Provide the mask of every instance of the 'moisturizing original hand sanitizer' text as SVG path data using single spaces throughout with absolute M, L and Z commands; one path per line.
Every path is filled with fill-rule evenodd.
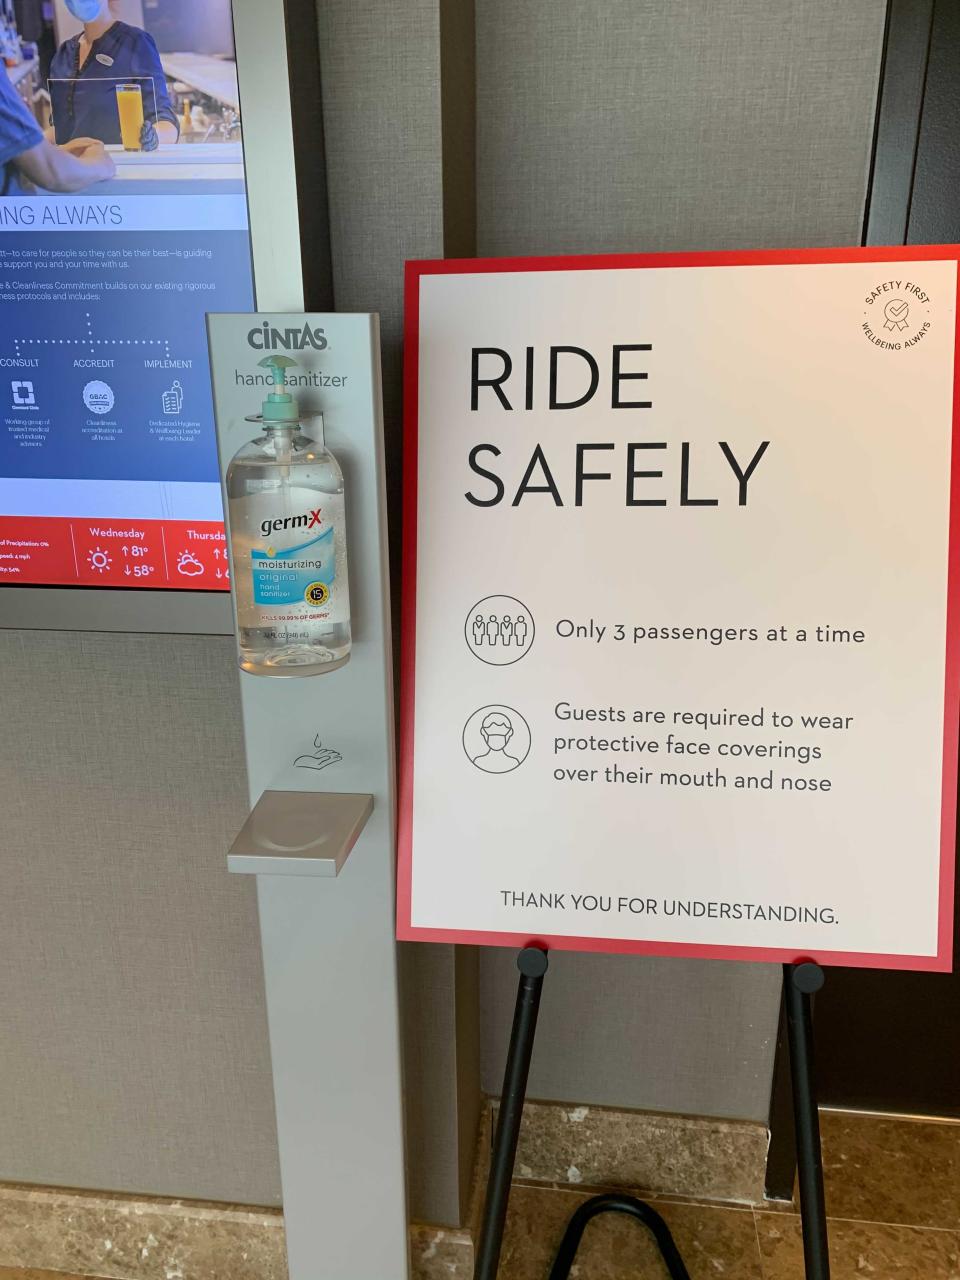
M 231 504 L 235 556 L 249 557 L 249 591 L 243 591 L 244 622 L 263 628 L 282 622 L 289 638 L 292 624 L 302 624 L 300 639 L 308 643 L 312 627 L 317 624 L 349 623 L 343 494 L 324 494 L 322 505 L 295 516 L 276 516 L 271 509 L 271 494 L 234 499 Z M 317 499 L 316 491 L 302 491 L 305 502 Z M 290 498 L 301 496 L 299 490 L 289 489 Z

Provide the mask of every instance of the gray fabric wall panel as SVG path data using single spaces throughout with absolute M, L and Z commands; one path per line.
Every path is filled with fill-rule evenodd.
M 859 239 L 885 14 L 884 0 L 611 0 L 591 6 L 570 0 L 477 0 L 477 57 L 479 185 L 478 253 L 496 255 L 591 251 L 640 251 L 850 243 Z
M 369 310 L 381 313 L 388 457 L 392 477 L 399 477 L 400 413 L 400 373 L 403 265 L 407 258 L 443 256 L 443 213 L 439 10 L 437 0 L 322 0 L 318 7 L 326 156 L 335 302 L 338 310 Z
M 405 259 L 444 256 L 446 207 L 461 239 L 470 232 L 460 201 L 445 196 L 444 141 L 441 104 L 445 40 L 450 46 L 449 63 L 470 64 L 464 50 L 463 13 L 441 12 L 440 0 L 324 0 L 317 6 L 334 292 L 337 310 L 377 310 L 381 319 L 386 451 L 395 606 L 399 601 L 403 268 Z M 474 1040 L 463 1034 L 462 1007 L 469 1004 L 476 1023 L 476 992 L 453 947 L 401 946 L 400 957 L 410 1209 L 415 1220 L 454 1225 L 462 1219 L 474 1152 L 479 1105 L 479 1058 Z M 460 127 L 473 127 L 472 111 L 460 114 Z M 447 128 L 447 146 L 455 142 L 456 119 Z
M 249 878 L 228 876 L 224 856 L 247 808 L 234 646 L 231 638 L 0 631 L 4 731 L 0 739 L 0 790 L 3 927 L 0 933 L 3 1032 L 0 1044 L 0 1179 L 267 1204 L 280 1201 L 279 1178 L 254 887 Z
M 885 0 L 673 0 L 612 0 L 586 7 L 577 0 L 477 0 L 478 253 L 492 255 L 850 244 L 860 240 L 885 18 Z M 770 967 L 558 954 L 548 977 L 529 1087 L 534 1097 L 641 1108 L 766 1119 L 779 1002 L 780 970 Z M 481 958 L 482 1084 L 486 1091 L 499 1092 L 516 976 L 510 953 L 486 951 Z
M 544 987 L 538 1031 L 529 1080 L 529 1096 L 537 1099 L 685 1113 L 766 1120 L 779 1008 L 781 972 L 776 966 L 562 953 L 553 953 Z M 499 1095 L 517 984 L 515 954 L 500 949 L 484 951 L 481 964 L 482 1079 L 484 1090 Z

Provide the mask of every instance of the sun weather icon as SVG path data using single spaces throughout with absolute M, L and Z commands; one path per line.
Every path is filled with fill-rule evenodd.
M 112 560 L 110 554 L 105 550 L 99 546 L 90 550 L 87 555 L 87 559 L 90 566 L 95 572 L 104 573 L 112 566 Z

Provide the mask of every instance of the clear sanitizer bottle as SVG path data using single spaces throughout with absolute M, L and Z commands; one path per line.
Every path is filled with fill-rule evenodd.
M 285 356 L 270 356 L 259 363 L 272 373 L 273 389 L 263 404 L 261 414 L 246 420 L 262 425 L 263 433 L 239 450 L 228 467 L 227 479 L 234 580 L 237 606 L 241 669 L 256 675 L 305 676 L 333 671 L 350 660 L 351 632 L 344 513 L 344 485 L 340 466 L 324 444 L 322 417 L 310 418 L 310 429 L 320 436 L 319 441 L 305 434 L 296 401 L 285 388 L 285 370 L 297 363 Z

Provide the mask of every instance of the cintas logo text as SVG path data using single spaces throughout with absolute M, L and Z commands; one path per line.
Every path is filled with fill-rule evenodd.
M 265 321 L 261 325 L 248 331 L 248 344 L 257 351 L 290 350 L 304 350 L 311 348 L 319 351 L 327 349 L 328 343 L 323 328 L 311 328 L 307 323 L 301 328 L 292 327 L 280 329 Z
M 260 527 L 262 534 L 266 537 L 271 533 L 289 529 L 304 528 L 311 529 L 322 524 L 322 509 L 314 509 L 307 513 L 295 516 L 281 517 L 262 520 Z

